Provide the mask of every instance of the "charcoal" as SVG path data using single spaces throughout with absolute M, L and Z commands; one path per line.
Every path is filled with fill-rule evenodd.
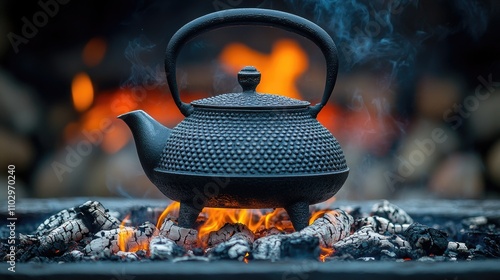
M 220 243 L 212 249 L 209 253 L 209 257 L 212 259 L 226 259 L 243 261 L 249 254 L 252 248 L 253 234 L 250 235 L 243 232 L 240 232 L 235 234 L 228 240 L 224 242 Z
M 60 226 L 65 222 L 72 219 L 76 216 L 77 212 L 77 210 L 73 207 L 74 208 L 65 209 L 53 215 L 48 218 L 38 226 L 35 233 L 39 236 L 45 235 L 49 233 L 56 228 Z
M 426 255 L 442 255 L 448 247 L 448 243 L 447 234 L 443 231 L 438 230 L 422 224 L 416 223 L 412 223 L 406 230 L 403 234 L 414 248 L 422 249 Z
M 305 235 L 314 236 L 318 237 L 321 247 L 331 248 L 334 243 L 350 234 L 351 225 L 353 224 L 353 218 L 349 214 L 342 210 L 337 209 L 325 213 L 323 217 L 317 219 L 309 226 L 303 229 L 299 232 L 301 235 Z
M 252 256 L 253 259 L 268 260 L 275 261 L 280 259 L 281 255 L 281 242 L 288 236 L 284 234 L 279 234 L 277 235 L 272 235 L 261 238 L 256 240 L 253 245 Z
M 113 254 L 117 253 L 120 249 L 118 243 L 118 239 L 121 232 L 122 237 L 127 239 L 124 250 L 129 251 L 136 251 L 142 248 L 147 247 L 151 239 L 157 231 L 156 226 L 148 222 L 147 222 L 136 228 L 128 227 L 124 227 L 116 229 L 100 231 L 94 235 L 94 239 L 85 247 L 86 254 L 94 255 L 99 254 L 102 250 L 107 249 Z
M 361 218 L 356 221 L 353 226 L 356 230 L 364 226 L 370 226 L 377 232 L 381 234 L 387 233 L 394 234 L 401 233 L 407 229 L 411 225 L 407 224 L 402 224 L 394 223 L 385 218 L 376 216 L 371 216 L 369 217 Z
M 388 252 L 393 252 L 395 257 L 399 258 L 403 258 L 411 256 L 411 250 L 412 248 L 409 242 L 396 235 L 382 235 L 378 233 L 370 226 L 365 226 L 351 235 L 339 241 L 332 246 L 335 250 L 334 256 L 341 256 L 345 254 L 354 258 L 369 257 L 373 257 L 377 259 L 381 259 L 383 250 L 389 251 L 384 253 L 385 258 L 389 256 Z
M 311 249 L 311 244 L 317 241 L 321 247 L 328 248 L 332 248 L 333 244 L 349 235 L 351 226 L 353 222 L 352 217 L 343 210 L 338 209 L 324 213 L 324 216 L 317 219 L 309 226 L 298 232 L 290 234 L 283 234 L 271 235 L 257 239 L 254 243 L 252 257 L 256 259 L 263 259 L 275 261 L 285 257 L 292 257 L 297 256 L 294 248 L 302 247 L 307 249 Z M 317 245 L 314 250 L 306 251 L 301 253 L 306 256 L 319 256 L 319 249 Z M 289 255 L 282 255 L 282 252 L 291 254 Z
M 160 229 L 160 235 L 164 236 L 174 241 L 178 245 L 186 249 L 187 250 L 191 250 L 195 248 L 199 247 L 198 240 L 198 231 L 193 229 L 183 228 L 179 226 L 173 221 L 169 218 L 166 218 L 162 225 Z
M 184 249 L 168 238 L 163 236 L 156 236 L 151 239 L 150 246 L 150 254 L 152 259 L 158 259 L 162 260 L 167 259 L 171 260 L 177 257 L 183 256 L 186 252 Z
M 384 200 L 379 203 L 373 205 L 372 210 L 370 214 L 372 216 L 377 216 L 388 219 L 390 222 L 398 224 L 409 224 L 413 223 L 413 219 L 402 209 L 386 200 Z
M 238 233 L 241 233 L 248 238 L 250 243 L 253 243 L 255 237 L 252 231 L 248 229 L 246 225 L 239 223 L 234 224 L 226 223 L 223 227 L 216 231 L 210 232 L 208 236 L 207 243 L 208 247 L 213 247 L 232 238 L 232 236 Z
M 280 247 L 280 254 L 281 258 L 306 259 L 317 259 L 320 255 L 319 238 L 315 236 L 307 236 L 307 235 L 300 238 L 288 238 L 283 240 Z

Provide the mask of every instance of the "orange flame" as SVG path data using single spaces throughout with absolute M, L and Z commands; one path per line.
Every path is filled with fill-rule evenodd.
M 137 242 L 129 242 L 133 237 L 134 239 L 134 228 L 124 226 L 129 220 L 130 214 L 128 214 L 122 221 L 119 227 L 118 237 L 117 244 L 119 248 L 120 251 L 127 252 L 135 252 L 141 250 L 149 251 L 149 242 L 145 242 L 141 244 Z
M 229 67 L 234 74 L 246 65 L 253 65 L 262 73 L 262 79 L 258 87 L 261 92 L 287 95 L 292 98 L 301 99 L 299 91 L 295 84 L 298 77 L 307 69 L 308 65 L 307 55 L 297 42 L 289 39 L 280 39 L 273 45 L 271 54 L 267 55 L 256 51 L 240 43 L 232 43 L 226 46 L 221 53 L 219 58 L 221 62 Z
M 72 97 L 75 109 L 80 112 L 86 111 L 93 103 L 94 96 L 94 92 L 92 83 L 90 77 L 85 73 L 83 72 L 78 74 L 73 78 L 72 85 Z
M 286 213 L 282 208 L 278 208 L 273 211 L 266 210 L 246 209 L 234 209 L 212 208 L 204 208 L 199 217 L 205 220 L 198 230 L 198 237 L 204 245 L 207 245 L 207 240 L 210 233 L 218 230 L 227 223 L 240 223 L 246 225 L 252 232 L 256 233 L 261 230 L 275 228 L 281 231 L 290 232 L 294 231 L 291 222 L 287 218 Z M 157 228 L 159 229 L 168 216 L 174 217 L 178 215 L 180 204 L 175 202 L 166 207 L 166 208 L 160 216 L 157 222 Z
M 321 247 L 320 256 L 319 258 L 321 262 L 325 262 L 326 258 L 332 255 L 332 254 L 336 251 L 332 248 Z

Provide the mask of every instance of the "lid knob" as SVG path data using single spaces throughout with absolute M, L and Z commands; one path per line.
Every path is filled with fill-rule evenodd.
M 260 82 L 261 77 L 261 73 L 253 66 L 246 66 L 239 72 L 238 73 L 238 81 L 241 86 L 242 86 L 243 92 L 247 92 L 251 93 L 256 91 L 255 90 L 257 86 Z

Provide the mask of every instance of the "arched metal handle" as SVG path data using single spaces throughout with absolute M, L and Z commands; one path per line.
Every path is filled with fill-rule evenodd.
M 331 37 L 321 27 L 310 21 L 298 16 L 284 12 L 272 10 L 252 8 L 244 8 L 242 9 L 233 9 L 216 12 L 200 17 L 188 23 L 179 29 L 172 37 L 166 49 L 165 68 L 168 83 L 173 99 L 180 110 L 185 116 L 189 116 L 193 110 L 193 106 L 181 101 L 177 85 L 176 76 L 176 60 L 182 46 L 191 39 L 202 33 L 212 30 L 227 26 L 244 25 L 259 25 L 277 27 L 300 35 L 314 42 L 321 50 L 326 60 L 326 81 L 323 96 L 320 103 L 310 106 L 310 113 L 314 118 L 325 105 L 329 99 L 334 88 L 338 70 L 338 65 L 337 48 Z

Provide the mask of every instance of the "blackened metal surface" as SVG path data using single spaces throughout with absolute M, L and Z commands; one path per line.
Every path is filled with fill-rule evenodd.
M 345 279 L 396 280 L 403 279 L 407 280 L 420 279 L 432 280 L 437 279 L 456 279 L 463 280 L 467 279 L 496 280 L 500 275 L 500 268 L 498 260 L 487 260 L 475 262 L 443 262 L 439 263 L 427 262 L 407 262 L 403 263 L 379 261 L 375 262 L 342 262 L 319 263 L 315 261 L 291 261 L 271 263 L 267 262 L 251 262 L 247 264 L 234 261 L 200 262 L 185 262 L 175 263 L 162 261 L 143 263 L 114 263 L 110 262 L 49 264 L 17 264 L 15 274 L 7 270 L 8 264 L 0 263 L 0 279 L 60 279 L 89 280 L 131 279 L 164 280 L 171 279 L 230 280 L 237 279 L 241 280 L 270 279 L 288 280 L 295 279 Z

